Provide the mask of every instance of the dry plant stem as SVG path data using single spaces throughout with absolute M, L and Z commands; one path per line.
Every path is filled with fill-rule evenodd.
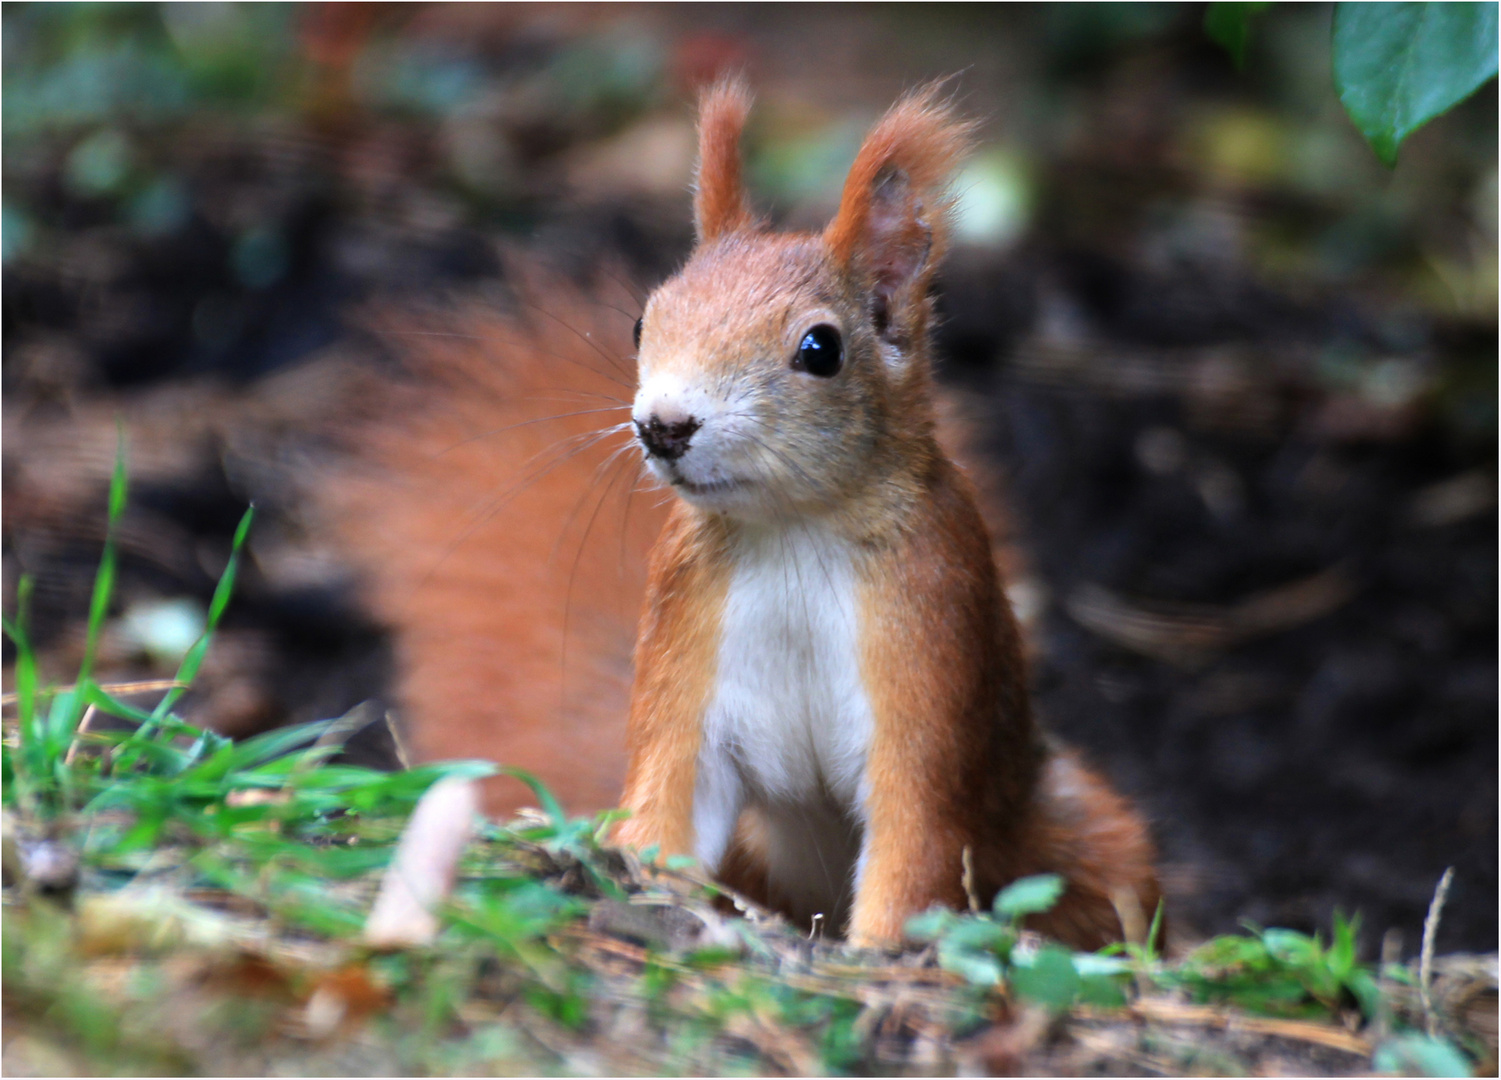
M 1141 999 L 1127 1007 L 1129 1011 L 1140 1018 L 1157 1022 L 1242 1030 L 1310 1043 L 1367 1057 L 1373 1051 L 1370 1042 L 1333 1026 L 1306 1021 L 1253 1016 L 1213 1007 L 1187 1005 L 1161 998 Z
M 753 923 L 771 921 L 778 917 L 774 913 L 743 894 L 700 873 L 670 869 L 660 864 L 643 865 L 633 851 L 622 848 L 617 850 L 627 857 L 629 865 L 633 867 L 633 875 L 636 880 L 645 881 L 648 872 L 653 876 L 683 882 L 700 889 L 711 889 L 731 902 L 739 914 L 746 917 Z
M 92 720 L 96 713 L 96 708 L 91 703 L 86 710 L 75 729 L 75 735 L 65 755 L 63 763 L 67 767 L 73 764 L 83 735 L 87 733 L 91 725 Z
M 1121 926 L 1123 937 L 1128 944 L 1142 946 L 1144 950 L 1155 947 L 1157 942 L 1148 942 L 1150 930 L 1136 892 L 1128 889 L 1117 889 L 1112 892 L 1111 899 Z M 1149 963 L 1144 952 L 1140 960 L 1132 964 L 1133 980 L 1138 996 L 1144 998 L 1151 994 L 1152 986 L 1148 969 Z
M 408 771 L 412 766 L 412 760 L 397 724 L 388 710 L 383 717 L 392 740 L 397 758 L 403 769 Z
M 1400 963 L 1401 957 L 1402 936 L 1400 930 L 1394 927 L 1388 929 L 1383 936 L 1378 974 L 1378 986 L 1381 1004 L 1373 1026 L 1373 1041 L 1377 1043 L 1383 1041 L 1389 1034 L 1391 1018 L 1391 1009 L 1390 1004 L 1393 988 L 1393 983 L 1388 973 L 1390 969 Z
M 1127 943 L 1139 945 L 1156 944 L 1147 942 L 1149 927 L 1139 899 L 1134 891 L 1127 889 L 1117 889 L 1112 891 L 1111 900 L 1120 921 L 1123 935 Z
M 1437 1035 L 1440 1029 L 1439 1019 L 1433 1007 L 1431 996 L 1432 965 L 1434 945 L 1443 909 L 1453 877 L 1452 865 L 1443 874 L 1437 886 L 1424 923 L 1423 936 L 1420 955 L 1419 984 L 1420 999 L 1426 1022 L 1427 1032 L 1432 1037 Z
M 148 680 L 144 681 L 103 684 L 99 688 L 109 694 L 116 696 L 163 691 L 179 688 L 186 688 L 187 684 L 174 680 Z M 17 693 L 8 693 L 0 696 L 0 706 L 14 705 L 18 699 Z M 76 686 L 61 687 L 54 692 L 61 694 L 74 691 Z
M 969 908 L 972 913 L 979 914 L 981 910 L 980 902 L 975 888 L 974 881 L 973 853 L 971 845 L 965 845 L 962 852 L 962 883 L 968 902 Z

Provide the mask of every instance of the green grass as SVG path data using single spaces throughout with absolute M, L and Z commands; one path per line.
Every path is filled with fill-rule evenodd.
M 498 770 L 488 762 L 441 762 L 392 773 L 330 763 L 349 724 L 337 718 L 235 741 L 198 727 L 177 711 L 228 605 L 253 513 L 241 520 L 201 638 L 185 654 L 170 690 L 149 711 L 122 700 L 95 677 L 94 663 L 117 572 L 114 536 L 128 499 L 123 443 L 109 490 L 109 527 L 90 605 L 84 658 L 71 685 L 42 687 L 26 627 L 31 583 L 20 581 L 17 613 L 3 624 L 15 646 L 13 719 L 7 719 L 3 755 L 7 877 L 3 966 L 6 1015 L 39 1034 L 21 1050 L 51 1069 L 115 1072 L 255 1071 L 364 1072 L 392 1065 L 406 1072 L 868 1072 L 952 1067 L 990 1022 L 1035 1006 L 1054 1016 L 1110 1017 L 1145 994 L 1304 1021 L 1343 1023 L 1385 1033 L 1374 1058 L 1383 1067 L 1440 1074 L 1468 1067 L 1469 1043 L 1421 1034 L 1383 995 L 1381 986 L 1412 982 L 1405 966 L 1379 972 L 1356 956 L 1358 921 L 1336 917 L 1330 940 L 1274 928 L 1216 938 L 1175 962 L 1140 944 L 1081 954 L 1023 932 L 1023 919 L 1056 903 L 1063 882 L 1048 875 L 1014 882 L 985 914 L 928 911 L 908 926 L 925 953 L 902 959 L 807 941 L 783 925 L 716 914 L 717 889 L 684 865 L 645 867 L 602 842 L 617 812 L 573 818 L 533 776 L 505 769 L 532 786 L 542 811 L 504 825 L 486 824 L 466 853 L 436 941 L 422 949 L 371 951 L 359 939 L 377 884 L 414 805 L 439 777 L 482 777 Z M 77 879 L 59 893 L 28 873 L 28 858 L 49 845 L 77 858 Z M 614 910 L 646 911 L 665 929 L 634 936 L 591 921 Z M 127 722 L 125 732 L 82 725 L 89 709 Z M 675 938 L 667 915 L 675 912 L 699 930 Z M 939 1060 L 920 1065 L 921 1039 L 937 1040 Z

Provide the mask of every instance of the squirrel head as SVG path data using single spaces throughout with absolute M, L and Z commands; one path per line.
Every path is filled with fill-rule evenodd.
M 734 518 L 781 519 L 838 510 L 911 482 L 932 453 L 930 284 L 947 239 L 950 176 L 969 146 L 972 131 L 930 85 L 903 98 L 871 130 L 851 167 L 836 216 L 820 233 L 773 233 L 750 211 L 741 179 L 740 136 L 751 102 L 741 82 L 725 81 L 708 90 L 700 103 L 698 164 L 694 208 L 697 243 L 685 266 L 651 295 L 637 327 L 639 387 L 633 406 L 633 423 L 651 471 L 693 505 Z

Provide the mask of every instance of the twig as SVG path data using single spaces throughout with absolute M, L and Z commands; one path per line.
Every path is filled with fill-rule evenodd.
M 1369 1055 L 1372 1049 L 1369 1041 L 1332 1026 L 1308 1021 L 1253 1016 L 1222 1008 L 1187 1005 L 1165 999 L 1142 999 L 1127 1007 L 1129 1012 L 1144 1019 L 1165 1023 L 1210 1027 L 1264 1034 L 1323 1046 L 1359 1055 Z
M 708 889 L 730 901 L 737 911 L 753 924 L 775 921 L 779 916 L 743 894 L 702 874 L 685 870 L 670 869 L 660 863 L 642 864 L 629 849 L 619 848 L 621 852 L 633 861 L 633 865 L 640 867 L 639 880 L 645 882 L 647 870 L 657 879 L 667 879 L 686 883 L 701 889 Z
M 90 727 L 92 719 L 96 714 L 96 707 L 90 703 L 75 729 L 75 733 L 63 760 L 65 767 L 73 764 L 83 735 L 87 733 Z
M 330 725 L 314 742 L 311 749 L 317 749 L 336 744 L 342 744 L 346 735 L 375 721 L 370 717 L 376 708 L 374 702 L 367 700 L 356 705 Z
M 1431 988 L 1433 950 L 1442 912 L 1453 877 L 1453 866 L 1446 869 L 1437 886 L 1424 923 L 1422 944 L 1420 954 L 1419 984 L 1420 1000 L 1425 1016 L 1427 1031 L 1430 1037 L 1437 1036 L 1440 1027 L 1439 1020 L 1432 1004 Z
M 974 881 L 973 851 L 971 845 L 965 845 L 962 850 L 962 885 L 966 894 L 970 911 L 978 915 L 981 909 Z
M 1119 920 L 1125 941 L 1129 944 L 1155 948 L 1156 943 L 1148 940 L 1149 930 L 1139 897 L 1133 888 L 1124 887 L 1111 890 L 1110 899 Z
M 394 720 L 391 711 L 387 710 L 384 715 L 384 719 L 393 744 L 397 759 L 404 770 L 410 770 L 412 766 L 411 759 L 399 730 L 399 726 Z
M 1134 889 L 1122 887 L 1111 891 L 1110 899 L 1118 918 L 1131 960 L 1132 978 L 1139 998 L 1145 998 L 1151 993 L 1152 984 L 1149 970 L 1153 961 L 1157 942 L 1145 919 L 1139 898 Z
M 1390 972 L 1401 960 L 1402 935 L 1398 928 L 1390 927 L 1383 936 L 1377 982 L 1378 986 L 1378 1012 L 1375 1018 L 1372 1038 L 1375 1043 L 1383 1042 L 1389 1033 L 1391 1024 L 1392 1000 L 1394 987 Z
M 123 695 L 171 690 L 177 688 L 186 688 L 187 684 L 177 680 L 149 680 L 144 681 L 104 684 L 98 688 L 111 695 Z M 0 695 L 0 706 L 14 705 L 18 700 L 18 696 L 15 692 Z M 77 689 L 76 685 L 60 688 L 55 692 L 59 694 L 69 693 Z

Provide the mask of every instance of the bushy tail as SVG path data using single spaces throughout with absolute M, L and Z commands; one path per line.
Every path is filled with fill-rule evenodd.
M 540 776 L 572 813 L 615 806 L 624 770 L 624 731 L 634 627 L 644 585 L 644 553 L 661 523 L 663 493 L 638 485 L 640 460 L 626 427 L 634 381 L 630 328 L 636 301 L 592 299 L 559 280 L 540 286 L 534 274 L 512 314 L 472 306 L 381 328 L 403 358 L 406 374 L 383 387 L 371 419 L 344 433 L 354 458 L 321 483 L 320 502 L 364 580 L 373 609 L 395 635 L 400 713 L 413 755 L 423 760 L 480 757 L 527 769 Z M 488 811 L 502 813 L 530 799 L 515 781 L 495 781 L 486 793 Z

